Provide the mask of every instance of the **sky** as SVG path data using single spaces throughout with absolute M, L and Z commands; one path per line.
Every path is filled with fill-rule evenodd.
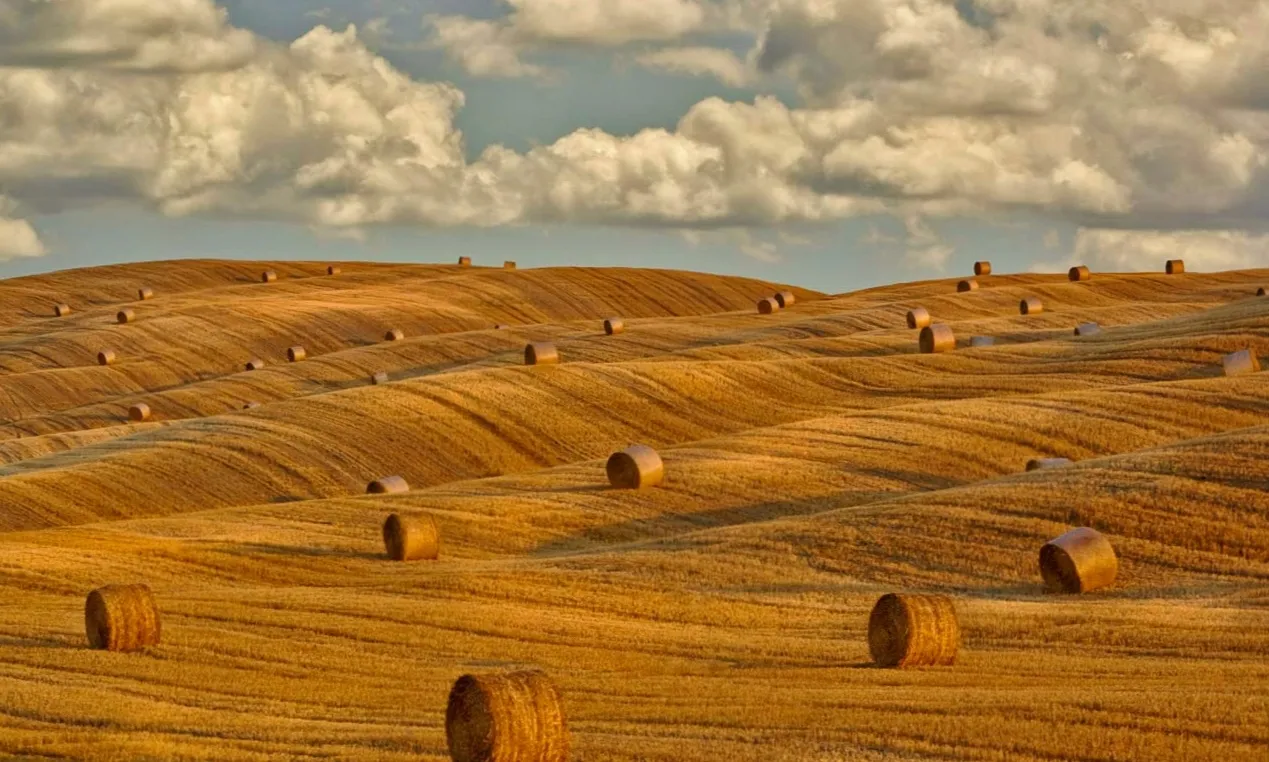
M 449 262 L 462 253 L 486 264 L 668 267 L 743 275 L 835 292 L 887 283 L 967 274 L 976 260 L 991 259 L 995 271 L 1058 271 L 1079 262 L 1101 271 L 1160 270 L 1167 258 L 1182 257 L 1191 271 L 1269 266 L 1269 0 L 273 0 L 0 0 L 0 277 L 116 262 L 191 257 Z

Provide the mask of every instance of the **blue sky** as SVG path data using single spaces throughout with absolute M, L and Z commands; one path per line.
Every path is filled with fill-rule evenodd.
M 1061 268 L 1078 257 L 1102 269 L 1158 269 L 1164 256 L 1188 256 L 1194 269 L 1264 265 L 1268 241 L 1262 228 L 1267 127 L 1258 108 L 1239 121 L 1194 100 L 1193 78 L 1217 74 L 1183 68 L 1144 83 L 1107 75 L 1107 104 L 1064 103 L 1065 92 L 1092 85 L 1064 59 L 1106 53 L 1112 63 L 1150 54 L 1175 67 L 1192 66 L 1166 48 L 1216 37 L 1160 38 L 1133 51 L 1108 49 L 1137 40 L 1160 19 L 1109 16 L 1098 40 L 1081 27 L 1051 49 L 1052 21 L 1018 12 L 1007 29 L 966 0 L 896 30 L 891 11 L 911 0 L 842 0 L 830 16 L 814 16 L 815 3 L 786 3 L 782 16 L 756 13 L 763 0 L 659 0 L 663 18 L 645 18 L 625 0 L 564 0 L 577 17 L 598 12 L 597 25 L 530 14 L 546 0 L 456 0 L 304 3 L 291 0 L 204 0 L 226 14 L 223 24 L 200 16 L 177 20 L 234 63 L 159 62 L 130 28 L 103 35 L 137 73 L 121 76 L 95 59 L 53 65 L 57 77 L 101 76 L 102 87 L 150 88 L 135 102 L 154 105 L 155 140 L 170 140 L 171 113 L 206 87 L 218 93 L 222 113 L 235 67 L 256 65 L 323 24 L 335 32 L 357 24 L 357 43 L 418 84 L 449 83 L 463 95 L 451 122 L 430 112 L 403 128 L 403 137 L 438 141 L 418 151 L 444 153 L 445 134 L 461 132 L 466 178 L 492 176 L 491 190 L 515 203 L 439 194 L 435 182 L 389 177 L 386 187 L 407 187 L 426 213 L 388 191 L 357 199 L 346 189 L 393 175 L 393 161 L 375 155 L 357 170 L 330 170 L 340 200 L 311 199 L 311 188 L 266 188 L 267 160 L 209 168 L 208 152 L 222 151 L 224 124 L 181 138 L 181 146 L 203 141 L 182 164 L 125 174 L 115 157 L 132 146 L 117 135 L 136 126 L 123 120 L 84 134 L 94 182 L 130 190 L 81 200 L 68 182 L 80 169 L 51 169 L 60 200 L 25 174 L 7 178 L 0 158 L 0 214 L 34 229 L 44 254 L 0 261 L 0 277 L 110 262 L 181 257 L 222 257 L 449 261 L 462 253 L 489 264 L 649 266 L 739 274 L 837 292 L 884 283 L 965 274 L 976 259 L 992 259 L 998 271 Z M 641 55 L 687 48 L 725 52 L 746 68 L 743 84 L 703 71 L 641 63 Z M 645 213 L 639 192 L 588 206 L 615 167 L 669 200 Z M 581 192 L 559 199 L 590 150 L 610 160 Z M 363 138 L 336 136 L 334 147 L 304 154 L 305 167 L 330 167 Z M 37 13 L 52 50 L 86 20 Z M 779 145 L 755 111 L 798 125 L 798 145 Z M 702 146 L 724 156 L 724 168 L 706 158 L 698 171 L 666 168 Z M 413 112 L 444 109 L 440 90 L 410 94 Z M 708 14 L 730 4 L 759 21 L 711 21 Z M 503 62 L 495 72 L 463 56 L 477 45 Z M 580 130 L 600 131 L 582 151 L 556 150 Z M 233 159 L 261 141 L 238 122 Z M 1241 40 L 1249 70 L 1264 62 L 1262 42 Z M 515 169 L 481 160 L 489 148 L 514 152 Z M 322 121 L 296 127 L 287 147 L 328 126 Z M 435 17 L 461 20 L 456 35 L 441 35 Z M 396 92 L 366 96 L 390 113 Z M 303 60 L 278 81 L 292 84 L 305 74 Z M 239 52 L 239 30 L 258 40 L 250 53 Z M 69 141 L 45 151 L 65 152 L 66 167 L 77 159 Z M 190 165 L 212 178 L 181 184 Z M 1114 7 L 1089 1 L 1089 20 Z M 1186 108 L 1211 123 L 1191 128 Z M 831 141 L 811 120 L 835 124 Z M 783 105 L 745 111 L 758 98 Z M 1123 135 L 1120 123 L 1155 132 Z M 674 26 L 668 18 L 681 10 L 690 23 Z M 44 55 L 16 66 L 48 67 Z

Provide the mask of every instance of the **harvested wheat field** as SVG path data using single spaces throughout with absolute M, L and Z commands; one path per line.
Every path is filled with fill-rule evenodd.
M 776 283 L 675 271 L 342 263 L 330 278 L 327 263 L 182 261 L 104 267 L 0 280 L 0 757 L 106 760 L 448 760 L 447 701 L 465 758 L 479 758 L 479 722 L 547 706 L 549 719 L 499 731 L 500 760 L 839 762 L 845 760 L 1266 760 L 1269 745 L 1269 374 L 1225 375 L 1223 357 L 1242 350 L 1269 357 L 1269 301 L 1254 296 L 1269 270 L 1204 274 L 993 275 L 961 294 L 954 278 L 829 295 Z M 1039 564 L 1042 546 L 1082 526 L 1109 542 L 1091 562 L 1065 540 L 1077 594 L 1048 592 Z M 636 444 L 655 450 L 644 489 L 610 487 L 607 459 Z M 388 557 L 383 527 L 393 514 L 427 527 L 426 552 Z M 906 313 L 920 306 L 955 338 L 946 351 L 924 355 Z M 90 592 L 144 584 L 133 599 L 92 598 L 96 643 L 120 641 L 118 650 L 91 646 L 85 619 Z M 531 675 L 539 693 L 499 694 L 511 670 Z M 554 344 L 559 364 L 525 365 L 526 345 Z M 396 475 L 409 489 L 367 493 L 368 483 Z M 874 605 L 893 592 L 895 602 L 870 637 Z M 778 292 L 789 306 L 761 315 L 754 305 Z M 1070 464 L 1026 471 L 1028 460 L 1066 457 Z M 620 314 L 626 331 L 608 336 L 602 321 Z M 287 348 L 303 345 L 307 360 L 288 363 Z M 1072 329 L 1091 322 L 1102 330 L 1077 338 Z M 1018 314 L 1029 297 L 1044 311 Z M 153 416 L 130 422 L 136 404 Z

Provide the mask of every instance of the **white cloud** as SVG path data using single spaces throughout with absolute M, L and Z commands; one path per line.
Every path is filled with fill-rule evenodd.
M 46 249 L 35 230 L 26 220 L 16 219 L 0 216 L 0 261 L 7 261 L 15 258 L 26 257 L 38 257 L 46 254 Z
M 1162 271 L 1166 259 L 1185 259 L 1186 269 L 1192 271 L 1209 271 L 1269 266 L 1269 235 L 1257 235 L 1237 230 L 1183 230 L 1173 231 L 1139 230 L 1082 229 L 1077 232 L 1071 263 L 1086 263 L 1095 269 L 1110 271 Z
M 704 75 L 712 76 L 724 84 L 734 87 L 738 87 L 748 84 L 752 79 L 752 73 L 748 66 L 730 50 L 706 47 L 678 47 L 666 48 L 641 54 L 636 59 L 639 64 L 648 68 L 660 69 L 672 72 L 699 76 Z
M 520 58 L 524 46 L 512 27 L 504 23 L 466 18 L 461 16 L 443 16 L 430 19 L 433 26 L 432 41 L 446 50 L 448 56 L 471 75 L 482 77 L 501 77 L 510 78 L 543 76 L 546 70 L 542 67 L 526 63 Z

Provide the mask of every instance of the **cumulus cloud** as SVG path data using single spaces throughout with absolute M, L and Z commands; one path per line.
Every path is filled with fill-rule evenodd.
M 731 87 L 739 87 L 749 83 L 752 79 L 752 73 L 749 67 L 731 50 L 707 47 L 676 47 L 661 49 L 641 54 L 635 59 L 640 65 L 650 68 L 697 76 L 708 75 Z
M 1229 230 L 1180 230 L 1176 231 L 1081 229 L 1076 236 L 1071 263 L 1085 263 L 1097 269 L 1111 271 L 1161 271 L 1165 260 L 1177 258 L 1185 260 L 1187 270 L 1208 271 L 1269 266 L 1269 235 Z
M 33 227 L 25 220 L 0 216 L 0 261 L 7 261 L 15 258 L 26 257 L 38 257 L 46 254 L 46 248 Z

